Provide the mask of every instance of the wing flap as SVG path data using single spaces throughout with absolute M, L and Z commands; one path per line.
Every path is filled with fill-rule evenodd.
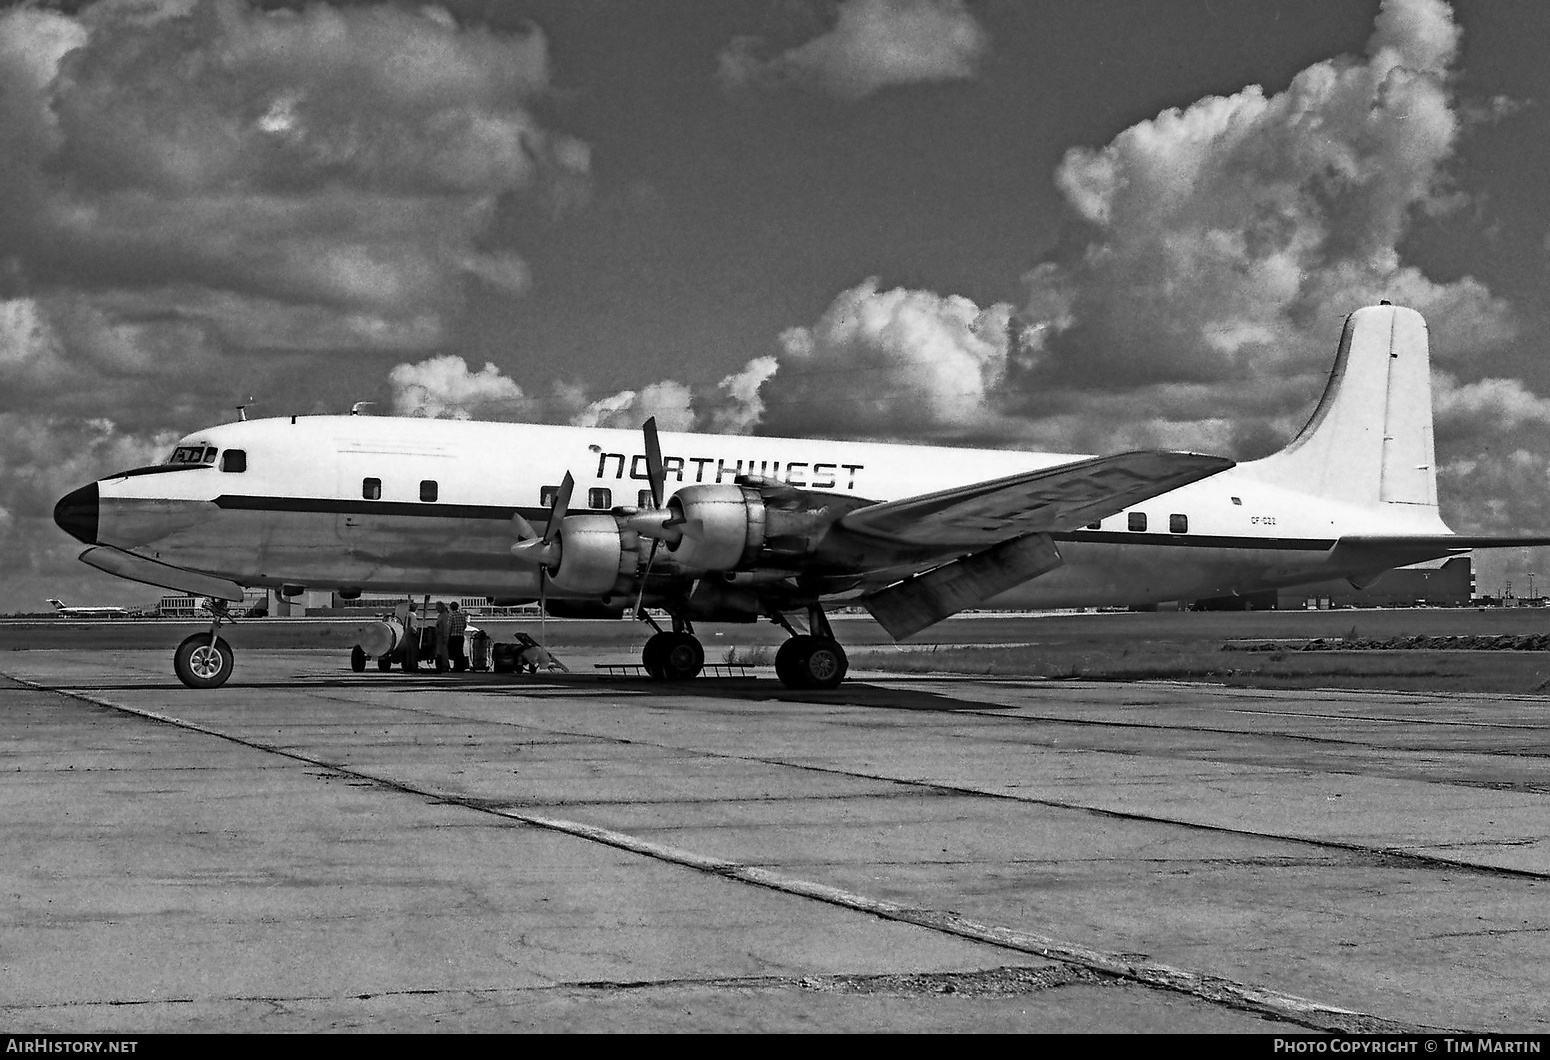
M 1087 459 L 905 499 L 879 503 L 847 513 L 838 522 L 846 531 L 916 545 L 987 545 L 1032 534 L 1068 531 L 1108 516 L 1133 505 L 1235 466 L 1231 459 L 1191 453 L 1148 450 Z
M 895 640 L 901 640 L 967 608 L 974 607 L 995 596 L 1061 565 L 1062 556 L 1046 533 L 1005 542 L 861 597 L 859 601 Z

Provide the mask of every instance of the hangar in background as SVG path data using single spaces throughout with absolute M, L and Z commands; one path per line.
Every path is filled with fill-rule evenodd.
M 1447 560 L 1439 565 L 1406 567 L 1387 571 L 1367 587 L 1358 589 L 1344 578 L 1236 597 L 1226 597 L 1195 601 L 1191 610 L 1298 610 L 1354 607 L 1469 606 L 1474 600 L 1475 581 L 1470 556 L 1459 556 Z

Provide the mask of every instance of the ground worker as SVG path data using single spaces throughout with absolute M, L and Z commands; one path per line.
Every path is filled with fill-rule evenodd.
M 395 614 L 401 625 L 404 633 L 401 660 L 402 669 L 406 672 L 417 672 L 419 638 L 420 634 L 414 608 L 412 601 L 407 601 L 395 607 Z
M 435 628 L 435 665 L 437 672 L 444 673 L 450 669 L 449 646 L 451 627 L 451 616 L 444 602 L 437 602 L 436 607 L 438 612 Z
M 468 614 L 461 610 L 457 602 L 453 602 L 449 605 L 450 617 L 450 627 L 448 641 L 449 654 L 455 671 L 465 671 L 468 667 L 468 661 L 465 651 L 465 635 L 468 622 Z

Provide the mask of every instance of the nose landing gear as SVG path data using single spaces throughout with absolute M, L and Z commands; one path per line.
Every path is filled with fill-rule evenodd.
M 234 654 L 228 643 L 217 634 L 221 623 L 232 620 L 224 601 L 211 600 L 209 607 L 213 618 L 209 632 L 190 635 L 179 645 L 174 654 L 174 673 L 185 686 L 197 689 L 211 689 L 224 685 L 234 669 Z

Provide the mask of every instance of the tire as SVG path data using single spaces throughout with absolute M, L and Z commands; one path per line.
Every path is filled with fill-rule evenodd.
M 379 671 L 386 672 L 390 671 L 392 667 L 392 660 L 390 656 L 385 655 L 377 657 L 377 667 Z
M 199 633 L 187 637 L 177 648 L 174 655 L 174 670 L 176 675 L 185 686 L 196 689 L 211 689 L 219 687 L 227 681 L 234 667 L 234 654 L 223 638 L 216 636 L 212 645 L 210 633 Z
M 661 679 L 669 681 L 686 681 L 697 677 L 703 668 L 704 660 L 703 647 L 697 638 L 687 633 L 676 633 L 664 634 L 667 639 L 658 652 L 658 665 Z
M 848 659 L 842 647 L 831 639 L 808 634 L 799 634 L 788 639 L 776 653 L 776 672 L 783 684 L 792 689 L 833 689 L 842 682 L 848 670 Z
M 787 688 L 798 689 L 807 687 L 802 671 L 801 660 L 809 641 L 814 639 L 807 635 L 799 634 L 791 637 L 782 644 L 776 654 L 775 667 L 778 678 Z
M 843 649 L 837 642 L 827 638 L 814 637 L 814 643 L 800 656 L 802 675 L 807 687 L 819 689 L 833 689 L 841 684 L 848 670 L 848 658 Z
M 650 677 L 657 680 L 665 679 L 662 661 L 662 657 L 667 646 L 667 641 L 672 635 L 664 632 L 655 634 L 649 638 L 643 648 L 642 655 L 644 668 Z
M 355 645 L 352 650 L 350 662 L 352 671 L 359 673 L 364 671 L 366 667 L 367 656 L 364 650 L 360 645 Z

